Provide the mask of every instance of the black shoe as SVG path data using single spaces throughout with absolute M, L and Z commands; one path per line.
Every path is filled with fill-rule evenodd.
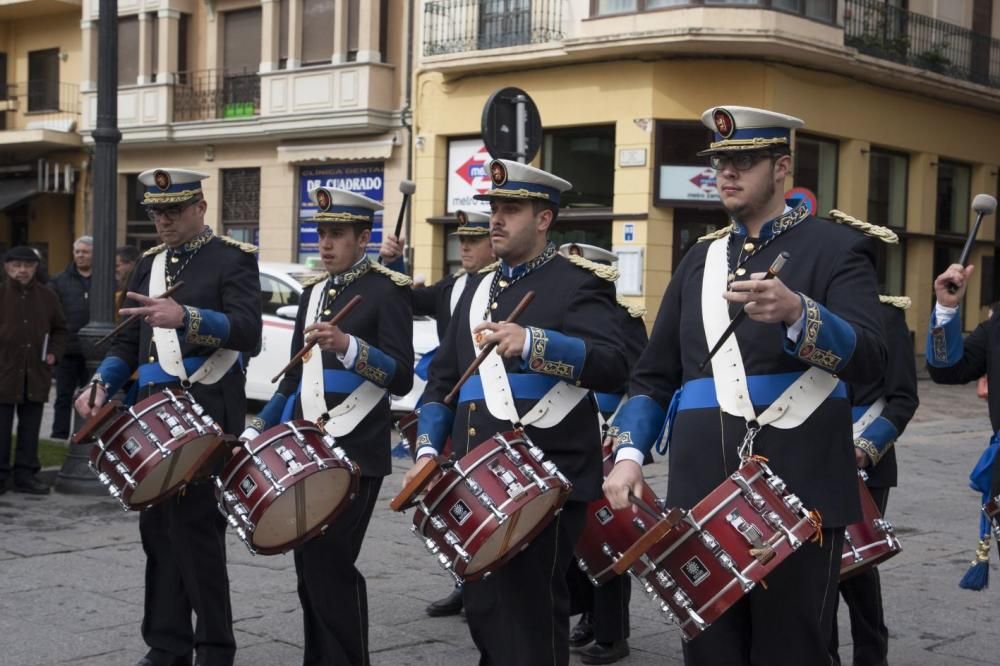
M 587 664 L 611 664 L 623 659 L 629 655 L 630 649 L 627 640 L 623 639 L 612 643 L 602 643 L 596 642 L 588 647 L 580 653 L 582 663 Z
M 582 647 L 593 641 L 594 637 L 590 613 L 583 613 L 578 623 L 574 626 L 569 635 L 569 646 L 576 648 Z
M 54 440 L 66 440 L 70 437 L 68 433 L 61 433 L 51 432 L 49 439 Z
M 451 616 L 460 613 L 463 607 L 462 590 L 462 586 L 455 586 L 452 592 L 445 598 L 432 602 L 426 609 L 427 614 L 432 617 L 436 617 Z
M 192 660 L 190 656 L 184 657 L 175 657 L 160 651 L 154 651 L 152 650 L 136 663 L 136 666 L 191 666 Z
M 50 487 L 33 476 L 14 481 L 14 491 L 23 493 L 39 495 L 49 494 Z

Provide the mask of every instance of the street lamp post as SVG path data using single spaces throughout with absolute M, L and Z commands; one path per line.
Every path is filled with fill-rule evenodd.
M 96 126 L 92 134 L 95 146 L 93 186 L 93 225 L 94 251 L 90 292 L 90 322 L 78 332 L 88 367 L 93 373 L 103 357 L 105 349 L 94 345 L 95 341 L 106 335 L 113 327 L 116 282 L 114 272 L 116 241 L 117 169 L 117 148 L 121 138 L 117 125 L 117 40 L 118 36 L 117 7 L 115 0 L 100 0 L 98 21 L 97 96 Z M 79 494 L 105 494 L 105 490 L 88 467 L 89 454 L 92 444 L 70 445 L 69 453 L 57 477 L 55 487 L 60 492 Z

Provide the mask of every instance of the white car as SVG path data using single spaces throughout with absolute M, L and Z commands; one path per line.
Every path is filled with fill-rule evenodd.
M 294 326 L 304 282 L 324 272 L 308 265 L 288 263 L 261 262 L 259 266 L 261 288 L 263 329 L 261 353 L 250 361 L 247 373 L 246 392 L 248 400 L 267 401 L 271 398 L 278 385 L 270 381 L 288 363 Z M 428 317 L 414 317 L 413 335 L 415 360 L 419 361 L 423 354 L 438 346 L 436 323 Z M 406 396 L 392 396 L 392 411 L 397 412 L 413 411 L 426 383 L 415 376 L 412 390 Z

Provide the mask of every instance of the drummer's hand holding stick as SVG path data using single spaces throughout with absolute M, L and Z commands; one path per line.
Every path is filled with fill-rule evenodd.
M 90 387 L 84 389 L 77 398 L 74 404 L 75 408 L 82 418 L 88 419 L 102 407 L 108 399 L 104 385 L 97 381 L 92 381 Z
M 481 348 L 480 353 L 463 374 L 450 392 L 443 400 L 444 404 L 452 404 L 463 384 L 472 376 L 487 357 L 496 348 L 499 354 L 506 357 L 521 356 L 526 333 L 524 328 L 513 323 L 518 319 L 535 295 L 535 291 L 528 291 L 505 321 L 497 322 L 483 322 L 474 329 L 477 343 Z M 416 460 L 404 477 L 402 487 L 406 488 L 413 479 L 417 477 L 426 466 L 432 463 L 435 457 L 424 455 Z

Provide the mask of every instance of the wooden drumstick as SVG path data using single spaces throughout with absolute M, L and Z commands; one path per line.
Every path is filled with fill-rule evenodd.
M 91 382 L 91 388 L 89 393 L 88 402 L 88 407 L 92 410 L 95 405 L 97 389 L 99 382 L 95 380 Z
M 95 342 L 95 346 L 99 346 L 119 333 L 123 329 L 131 324 L 141 316 L 137 314 L 133 314 L 113 328 L 109 333 Z M 162 299 L 167 298 L 173 295 L 185 282 L 179 281 L 155 298 Z
M 469 366 L 449 393 L 443 400 L 444 404 L 448 405 L 456 398 L 461 388 L 464 384 L 475 372 L 497 345 L 496 341 L 490 343 L 484 347 L 474 361 Z M 514 323 L 530 303 L 534 297 L 535 291 L 528 291 L 508 317 L 503 321 L 507 323 Z
M 277 375 L 272 378 L 271 382 L 275 383 L 286 373 L 302 360 L 303 357 L 317 344 L 315 339 L 308 343 L 293 356 L 288 363 Z M 335 327 L 362 299 L 361 295 L 355 295 L 349 302 L 330 319 L 328 323 Z
M 628 496 L 629 501 L 636 506 L 652 517 L 657 520 L 661 520 L 664 516 L 662 512 L 657 510 L 642 498 L 629 491 Z

